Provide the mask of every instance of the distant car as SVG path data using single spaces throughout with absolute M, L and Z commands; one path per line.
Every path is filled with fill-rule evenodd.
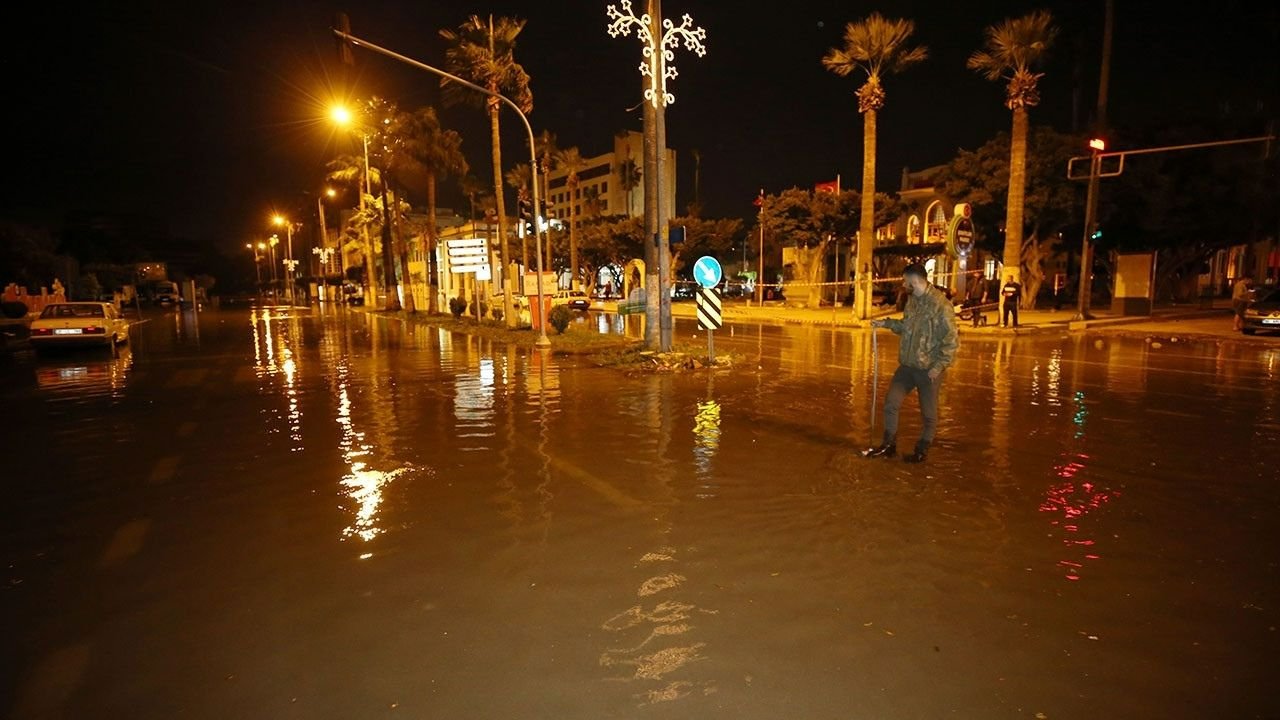
M 1254 292 L 1254 298 L 1246 307 L 1243 319 L 1242 332 L 1246 335 L 1254 335 L 1257 331 L 1270 332 L 1280 332 L 1280 288 L 1260 288 Z
M 157 283 L 154 290 L 153 301 L 156 305 L 182 305 L 182 300 L 179 291 L 177 283 L 167 281 Z
M 129 322 L 121 317 L 112 303 L 96 302 L 66 302 L 47 305 L 36 320 L 32 321 L 30 329 L 30 344 L 38 350 L 46 348 L 91 345 L 111 347 L 129 340 Z
M 590 308 L 590 300 L 586 293 L 582 291 L 558 291 L 552 297 L 552 306 L 561 305 L 568 305 L 571 309 L 584 311 Z

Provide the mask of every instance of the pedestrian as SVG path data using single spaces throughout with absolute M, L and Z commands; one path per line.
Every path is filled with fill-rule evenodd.
M 1012 327 L 1018 327 L 1018 308 L 1021 298 L 1021 285 L 1015 279 L 1013 275 L 1008 275 L 1001 291 L 1001 296 L 1003 301 L 1002 314 L 1002 327 L 1009 327 L 1010 316 L 1012 316 Z
M 1233 330 L 1240 331 L 1243 327 L 1243 321 L 1245 310 L 1248 304 L 1250 296 L 1249 280 L 1245 277 L 1238 278 L 1233 286 L 1232 299 L 1233 321 Z
M 982 307 L 986 303 L 987 297 L 986 281 L 980 274 L 972 278 L 966 289 L 967 299 L 965 303 L 970 313 L 973 327 L 978 327 L 983 316 Z
M 927 283 L 925 267 L 914 263 L 905 269 L 903 284 L 909 293 L 902 319 L 883 319 L 872 321 L 873 328 L 886 327 L 901 337 L 899 347 L 899 365 L 892 378 L 884 409 L 884 432 L 882 445 L 863 451 L 864 457 L 890 457 L 896 454 L 896 439 L 900 406 L 911 390 L 917 390 L 923 422 L 922 433 L 913 453 L 904 457 L 907 462 L 923 462 L 935 436 L 937 424 L 939 392 L 945 370 L 954 362 L 958 344 L 958 334 L 954 308 L 943 292 Z

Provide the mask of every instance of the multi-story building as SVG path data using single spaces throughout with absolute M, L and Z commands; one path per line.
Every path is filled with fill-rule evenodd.
M 568 188 L 568 172 L 562 168 L 556 168 L 549 174 L 549 193 L 548 206 L 551 217 L 566 220 L 572 215 L 578 219 L 587 219 L 600 216 L 615 215 L 642 217 L 644 213 L 643 138 L 639 132 L 627 131 L 614 136 L 612 151 L 603 154 L 584 158 L 584 166 L 578 173 L 578 187 Z M 676 152 L 667 148 L 665 164 L 666 180 L 662 199 L 664 216 L 670 218 L 676 216 Z

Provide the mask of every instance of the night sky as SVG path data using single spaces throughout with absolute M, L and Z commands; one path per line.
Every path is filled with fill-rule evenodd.
M 444 64 L 438 28 L 456 26 L 469 12 L 507 14 L 529 20 L 517 54 L 533 78 L 535 131 L 550 129 L 588 155 L 603 152 L 616 131 L 641 128 L 638 40 L 606 35 L 605 2 L 365 2 L 340 4 L 266 1 L 260 3 L 148 2 L 78 12 L 52 2 L 7 12 L 11 34 L 3 49 L 10 165 L 3 218 L 52 224 L 102 212 L 230 251 L 262 232 L 271 209 L 311 209 L 328 159 L 355 147 L 323 117 L 331 96 L 379 93 L 406 107 L 439 103 L 436 79 L 357 49 L 356 87 L 338 87 L 343 73 L 328 29 L 338 9 L 349 12 L 353 32 L 433 64 Z M 981 44 L 983 26 L 1045 6 L 1056 14 L 1062 31 L 1031 120 L 1071 131 L 1074 121 L 1088 127 L 1095 100 L 1104 1 L 867 3 L 806 0 L 778 3 L 768 15 L 722 0 L 666 0 L 665 14 L 690 13 L 709 32 L 705 59 L 679 50 L 668 125 L 668 143 L 680 153 L 680 206 L 692 199 L 692 149 L 701 150 L 704 213 L 713 216 L 748 216 L 754 194 L 841 177 L 846 187 L 857 187 L 862 149 L 853 78 L 838 78 L 820 67 L 821 55 L 839 42 L 844 23 L 875 11 L 916 20 L 918 41 L 930 48 L 930 60 L 886 81 L 887 105 L 880 119 L 880 187 L 895 190 L 904 165 L 916 169 L 947 162 L 958 148 L 974 148 L 1010 125 L 1001 87 L 964 68 L 966 57 Z M 1278 22 L 1275 2 L 1166 3 L 1154 14 L 1147 4 L 1118 0 L 1110 115 L 1119 127 L 1150 127 L 1239 113 L 1276 114 Z M 488 122 L 478 109 L 444 108 L 443 122 L 460 131 L 474 172 L 488 180 Z M 504 165 L 525 158 L 516 117 L 504 114 Z M 441 204 L 462 207 L 456 190 L 442 188 Z

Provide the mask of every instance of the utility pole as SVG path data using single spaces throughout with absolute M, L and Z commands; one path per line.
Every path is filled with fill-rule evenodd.
M 665 107 L 676 99 L 667 89 L 667 80 L 676 77 L 675 67 L 667 62 L 674 55 L 673 49 L 681 44 L 701 56 L 705 54 L 705 29 L 692 27 L 692 18 L 686 14 L 678 25 L 661 19 L 661 0 L 647 0 L 648 12 L 639 18 L 634 14 L 630 0 L 621 0 L 622 12 L 612 5 L 606 9 L 611 22 L 607 30 L 612 37 L 627 34 L 634 28 L 638 39 L 645 43 L 644 60 L 640 67 L 644 81 L 645 229 L 646 296 L 646 320 L 645 347 L 665 352 L 670 350 L 672 339 L 669 284 L 670 268 L 670 251 L 667 233 L 663 191 L 667 185 L 664 171 L 666 150 L 665 127 Z
M 1105 13 L 1102 58 L 1098 95 L 1095 140 L 1090 141 L 1092 155 L 1087 193 L 1078 285 L 1078 305 L 1075 320 L 1087 320 L 1093 318 L 1090 312 L 1092 288 L 1093 254 L 1092 239 L 1095 232 L 1101 163 L 1100 152 L 1106 147 L 1102 139 L 1106 130 L 1106 116 L 1114 17 L 1114 0 L 1105 0 Z

